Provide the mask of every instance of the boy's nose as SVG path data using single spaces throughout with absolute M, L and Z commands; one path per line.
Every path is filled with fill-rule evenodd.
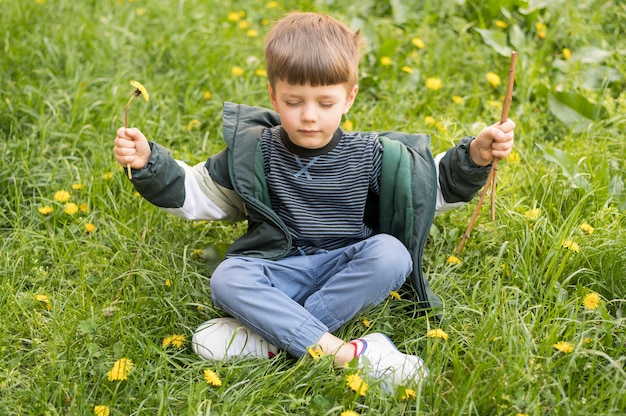
M 316 119 L 316 113 L 313 107 L 314 106 L 307 105 L 305 106 L 304 106 L 302 110 L 301 117 L 302 121 L 315 121 Z

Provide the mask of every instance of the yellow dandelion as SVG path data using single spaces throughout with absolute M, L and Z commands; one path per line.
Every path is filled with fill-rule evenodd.
M 71 185 L 71 188 L 74 190 L 81 190 L 83 189 L 83 185 L 80 183 L 75 183 Z
M 415 390 L 408 388 L 404 388 L 404 392 L 401 394 L 400 399 L 402 400 L 406 400 L 417 397 L 416 396 L 416 394 Z
M 426 81 L 426 85 L 425 83 L 426 88 L 432 90 L 436 90 L 441 89 L 443 85 L 441 79 L 440 79 L 436 77 L 428 77 Z
M 502 20 L 497 20 L 493 23 L 495 23 L 496 27 L 504 29 L 508 27 L 508 23 Z
M 593 341 L 593 339 L 589 337 L 587 337 L 583 339 L 583 342 L 586 344 L 592 343 Z
M 452 265 L 457 265 L 462 263 L 462 260 L 456 256 L 452 255 L 450 255 L 447 259 L 447 264 Z
M 245 20 L 243 20 L 238 23 L 238 27 L 243 30 L 245 30 L 249 28 L 249 22 Z
M 568 48 L 563 48 L 562 51 L 563 56 L 565 60 L 569 60 L 571 58 L 572 54 L 571 50 Z
M 36 0 L 35 3 L 38 4 L 42 5 L 46 3 L 46 0 Z
M 187 125 L 187 131 L 190 131 L 197 127 L 199 128 L 201 126 L 201 122 L 197 119 L 193 118 L 195 119 L 190 120 L 188 124 Z
M 95 231 L 96 227 L 93 223 L 85 223 L 84 227 L 85 231 L 85 232 L 89 233 L 93 233 Z
M 532 221 L 538 219 L 541 213 L 541 210 L 537 208 L 533 208 L 535 209 L 531 209 L 525 212 L 524 215 L 526 218 L 527 219 Z
M 78 205 L 79 210 L 83 213 L 87 213 L 89 212 L 89 208 L 88 204 L 84 203 L 82 203 Z
M 521 162 L 521 157 L 519 153 L 515 152 L 511 152 L 506 158 L 506 161 L 510 163 L 517 163 Z
M 149 100 L 149 95 L 145 87 L 139 82 L 135 80 L 129 81 L 131 86 L 135 87 L 134 96 L 142 96 L 147 103 Z
M 322 350 L 317 346 L 313 347 L 307 347 L 307 351 L 312 358 L 316 361 L 318 360 L 324 355 Z
M 192 252 L 192 256 L 196 258 L 202 258 L 204 251 L 201 249 L 194 249 Z
M 97 405 L 95 406 L 94 407 L 94 415 L 97 416 L 109 416 L 110 414 L 110 409 L 108 406 L 104 405 Z
M 461 96 L 455 95 L 456 96 L 452 96 L 452 99 L 453 103 L 458 104 L 462 104 L 464 100 L 463 99 Z
M 403 66 L 401 69 L 402 71 L 407 73 L 409 74 L 413 74 L 414 72 L 413 68 L 412 68 L 408 66 Z
M 236 66 L 231 69 L 231 74 L 237 76 L 241 76 L 244 72 L 245 71 L 241 68 L 242 67 Z
M 277 1 L 271 1 L 266 4 L 266 8 L 277 8 L 279 4 L 278 3 Z
M 169 279 L 166 279 L 165 284 L 165 286 L 170 287 L 171 287 L 172 284 L 171 279 L 167 278 Z
M 360 395 L 365 396 L 367 391 L 369 387 L 367 383 L 357 374 L 351 374 L 346 377 L 346 382 L 348 387 Z
M 185 336 L 181 334 L 175 334 L 164 338 L 162 342 L 162 348 L 167 348 L 170 346 L 172 346 L 178 349 L 182 348 L 185 341 Z
M 392 65 L 392 61 L 390 57 L 386 56 L 384 56 L 380 58 L 380 61 L 381 65 L 385 66 L 389 66 Z
M 60 190 L 56 192 L 55 191 L 54 197 L 53 195 L 54 200 L 62 203 L 67 202 L 70 198 L 71 196 L 69 192 L 65 190 Z
M 253 29 L 249 29 L 248 31 L 247 29 L 246 35 L 249 37 L 257 37 L 258 35 L 258 31 Z
M 360 414 L 352 410 L 346 410 L 341 413 L 340 416 L 359 416 Z
M 43 206 L 38 208 L 38 212 L 43 215 L 48 215 L 52 213 L 53 212 L 53 208 L 49 206 Z
M 112 179 L 113 175 L 113 172 L 106 172 L 102 175 L 102 179 L 104 180 L 108 180 Z
M 436 123 L 436 121 L 434 117 L 430 116 L 426 116 L 424 119 L 424 124 L 425 122 L 426 126 L 431 127 L 435 125 Z
M 502 263 L 501 262 L 500 267 L 503 271 L 506 277 L 510 277 L 511 272 L 507 264 L 506 263 Z
M 516 413 L 516 415 L 514 416 L 529 416 L 528 414 L 524 413 Z
M 211 99 L 212 95 L 213 94 L 209 91 L 203 91 L 203 96 L 204 100 L 208 100 L 207 101 Z
M 535 24 L 535 28 L 537 32 L 538 37 L 541 39 L 545 39 L 547 34 L 547 27 L 544 23 L 536 22 Z
M 427 332 L 426 336 L 429 338 L 436 338 L 446 340 L 448 340 L 449 336 L 446 332 L 439 328 L 435 328 L 437 329 L 432 329 Z
M 258 69 L 255 71 L 255 75 L 262 77 L 267 77 L 267 71 L 264 69 Z
M 213 386 L 218 387 L 222 385 L 222 382 L 218 375 L 213 371 L 209 369 L 205 369 L 203 373 L 206 383 Z
M 342 124 L 342 126 L 343 130 L 348 131 L 353 131 L 353 124 L 350 120 L 346 119 Z
M 593 292 L 591 292 L 584 296 L 583 301 L 583 306 L 587 309 L 594 310 L 598 309 L 600 302 L 600 297 L 597 293 Z
M 48 311 L 51 310 L 51 303 L 49 298 L 47 295 L 39 294 L 35 296 L 35 298 L 36 300 L 44 304 L 45 304 L 45 306 Z
M 146 9 L 144 8 L 136 8 L 136 10 L 135 11 L 138 16 L 142 16 L 145 15 L 146 11 Z
M 369 329 L 370 327 L 371 329 L 371 323 L 368 319 L 364 318 L 362 318 L 362 322 L 365 327 Z
M 411 41 L 414 46 L 420 49 L 421 49 L 425 48 L 425 44 L 422 39 L 418 38 L 413 38 Z
M 579 245 L 575 242 L 571 240 L 567 240 L 563 242 L 562 247 L 567 249 L 576 253 L 580 253 L 580 249 Z
M 486 78 L 488 82 L 493 86 L 491 87 L 496 87 L 500 85 L 501 83 L 501 79 L 499 75 L 493 72 L 489 72 L 486 74 Z
M 75 203 L 69 202 L 65 204 L 64 208 L 64 212 L 69 215 L 74 215 L 78 212 L 79 208 L 78 207 Z
M 241 18 L 240 13 L 238 12 L 229 12 L 226 19 L 232 22 L 238 22 Z
M 396 291 L 392 291 L 389 293 L 389 297 L 396 300 L 401 300 L 401 295 Z
M 594 227 L 589 224 L 585 222 L 579 226 L 580 229 L 590 235 L 592 235 L 593 234 L 595 230 Z
M 558 341 L 557 343 L 553 344 L 553 347 L 559 351 L 566 354 L 574 351 L 574 346 L 570 343 L 566 341 Z
M 133 364 L 131 360 L 127 358 L 121 358 L 115 362 L 111 370 L 107 374 L 107 379 L 110 381 L 116 381 L 127 380 L 128 374 L 133 366 Z

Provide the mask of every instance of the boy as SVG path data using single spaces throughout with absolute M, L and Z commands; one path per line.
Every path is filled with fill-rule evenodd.
M 191 220 L 248 220 L 248 231 L 231 245 L 226 258 L 211 275 L 211 292 L 213 303 L 233 318 L 214 318 L 199 327 L 192 339 L 193 350 L 203 358 L 219 360 L 244 356 L 269 357 L 283 349 L 297 358 L 313 350 L 332 355 L 337 366 L 357 358 L 359 367 L 382 382 L 387 389 L 421 380 L 429 373 L 420 357 L 401 353 L 384 334 L 374 333 L 346 342 L 331 334 L 361 311 L 379 303 L 409 278 L 422 307 L 436 306 L 437 300 L 430 290 L 421 268 L 422 251 L 436 209 L 445 209 L 471 199 L 486 180 L 491 160 L 508 156 L 513 145 L 514 123 L 509 121 L 486 128 L 474 138 L 468 137 L 434 161 L 428 149 L 428 136 L 397 133 L 347 133 L 339 128 L 342 116 L 348 112 L 358 93 L 357 79 L 360 54 L 359 35 L 331 17 L 314 13 L 291 13 L 278 22 L 270 32 L 265 45 L 269 97 L 275 111 L 226 103 L 223 111 L 225 150 L 194 167 L 174 160 L 164 148 L 148 141 L 138 129 L 118 129 L 114 150 L 118 163 L 134 168 L 132 183 L 147 200 L 167 211 Z

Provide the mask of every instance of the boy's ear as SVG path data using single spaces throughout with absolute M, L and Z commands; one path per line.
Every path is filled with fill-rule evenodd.
M 343 112 L 343 114 L 347 114 L 353 104 L 358 92 L 358 85 L 355 85 L 352 89 L 348 94 L 346 100 Z
M 270 98 L 271 103 L 275 111 L 278 112 L 276 95 L 275 94 L 270 83 L 268 83 L 268 91 Z

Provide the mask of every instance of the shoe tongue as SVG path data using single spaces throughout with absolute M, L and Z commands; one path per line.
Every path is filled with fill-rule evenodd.
M 357 339 L 350 342 L 350 343 L 355 346 L 355 353 L 354 357 L 357 357 L 362 355 L 365 350 L 367 346 L 367 342 L 361 339 Z

